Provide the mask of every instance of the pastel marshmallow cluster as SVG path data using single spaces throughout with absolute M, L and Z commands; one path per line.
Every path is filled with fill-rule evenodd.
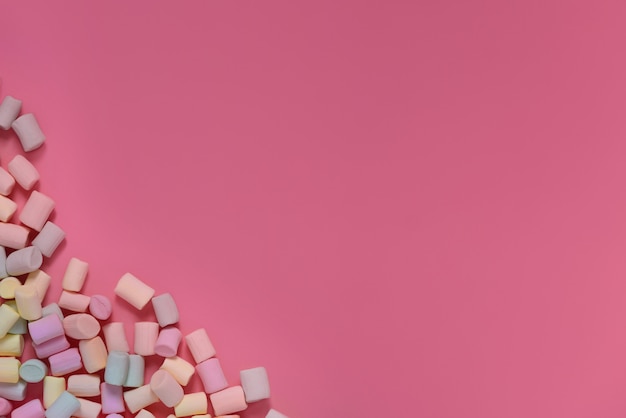
M 262 367 L 240 370 L 240 384 L 232 384 L 227 381 L 213 345 L 204 327 L 185 334 L 178 327 L 180 316 L 175 300 L 170 293 L 157 294 L 154 289 L 131 273 L 122 274 L 114 289 L 114 294 L 140 311 L 151 305 L 155 319 L 134 323 L 134 339 L 128 342 L 123 322 L 110 321 L 114 305 L 106 295 L 87 295 L 83 290 L 88 276 L 89 263 L 75 257 L 70 259 L 61 280 L 62 293 L 57 301 L 45 303 L 47 292 L 53 278 L 41 268 L 65 238 L 65 231 L 48 219 L 56 207 L 54 200 L 38 190 L 40 176 L 33 164 L 24 155 L 15 155 L 4 168 L 0 167 L 0 316 L 0 418 L 85 418 L 133 416 L 143 418 L 155 417 L 149 406 L 159 403 L 172 410 L 167 417 L 234 418 L 250 404 L 271 397 L 267 371 Z M 22 101 L 6 95 L 0 104 L 0 129 L 14 130 L 25 152 L 33 151 L 43 144 L 45 137 L 33 113 L 21 114 Z M 21 208 L 9 197 L 17 186 L 31 193 Z M 146 372 L 146 357 L 163 357 L 160 368 L 149 376 Z M 42 384 L 42 398 L 29 399 L 29 385 Z M 187 387 L 194 374 L 201 381 L 203 391 L 187 391 Z M 271 408 L 265 418 L 288 418 L 283 414 Z M 25 344 L 31 344 L 36 358 L 25 358 Z M 183 343 L 188 347 L 192 359 L 185 359 L 180 351 Z

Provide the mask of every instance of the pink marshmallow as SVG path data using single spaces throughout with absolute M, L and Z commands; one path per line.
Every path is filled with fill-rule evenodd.
M 9 162 L 7 167 L 9 172 L 20 186 L 26 190 L 30 190 L 39 181 L 40 177 L 39 173 L 32 163 L 31 163 L 22 155 L 18 154 Z
M 125 407 L 123 397 L 123 390 L 122 386 L 111 385 L 105 382 L 101 383 L 101 391 L 102 413 L 107 414 L 120 413 L 125 411 Z
M 89 312 L 96 318 L 100 320 L 107 320 L 110 316 L 112 312 L 112 308 L 110 300 L 106 296 L 100 295 L 92 295 L 89 305 Z
M 79 340 L 86 340 L 91 339 L 97 336 L 101 329 L 99 322 L 91 315 L 83 313 L 79 313 L 66 316 L 63 320 L 63 326 L 65 330 L 65 333 L 68 337 Z
M 37 231 L 41 231 L 43 227 L 55 206 L 55 202 L 49 197 L 35 190 L 34 190 L 25 204 L 20 214 L 19 219 L 23 224 Z
M 13 176 L 7 171 L 3 168 L 0 167 L 0 194 L 6 196 L 7 196 L 11 193 L 13 189 L 15 184 L 15 180 Z
M 199 363 L 212 357 L 215 356 L 216 352 L 207 334 L 205 329 L 201 328 L 192 332 L 185 336 L 185 341 L 196 363 Z
M 41 359 L 47 358 L 53 355 L 61 352 L 71 347 L 65 335 L 62 335 L 51 339 L 41 344 L 37 344 L 33 343 L 33 347 L 38 358 Z
M 200 363 L 196 366 L 196 370 L 203 384 L 206 393 L 211 394 L 222 390 L 228 387 L 228 383 L 227 382 L 219 361 L 217 358 L 212 358 Z
M 78 370 L 82 367 L 81 357 L 77 348 L 69 348 L 69 349 L 53 355 L 49 357 L 50 371 L 53 376 L 62 376 Z
M 158 324 L 163 327 L 177 323 L 179 320 L 179 313 L 175 302 L 173 298 L 170 293 L 164 293 L 166 294 L 159 295 L 152 298 L 152 302 Z
M 90 300 L 89 296 L 78 293 L 70 292 L 66 291 L 62 291 L 61 295 L 59 299 L 58 304 L 61 308 L 72 311 L 77 312 L 85 312 L 89 306 Z
M 45 412 L 42 404 L 39 399 L 34 399 L 30 401 L 13 410 L 11 414 L 11 418 L 45 418 Z
M 243 390 L 241 386 L 234 386 L 210 395 L 210 399 L 214 409 L 215 415 L 224 415 L 245 410 L 247 407 Z
M 29 333 L 33 342 L 34 343 L 40 345 L 54 338 L 64 335 L 64 329 L 60 318 L 55 314 L 50 314 L 28 324 Z
M 152 322 L 137 322 L 133 325 L 135 326 L 134 339 L 134 353 L 145 356 L 155 355 L 155 346 L 159 331 L 159 327 L 158 323 Z
M 25 247 L 28 240 L 29 233 L 30 231 L 26 228 L 22 226 L 10 223 L 0 223 L 0 246 L 2 246 L 14 249 L 21 249 Z
M 158 397 L 160 401 L 168 407 L 172 407 L 178 404 L 182 399 L 184 395 L 183 389 L 170 373 L 162 369 L 158 369 L 152 376 L 150 382 L 150 387 L 152 391 Z
M 164 357 L 172 357 L 176 356 L 178 349 L 180 343 L 182 339 L 182 334 L 178 328 L 174 327 L 166 327 L 161 330 L 157 339 L 154 350 L 157 355 Z

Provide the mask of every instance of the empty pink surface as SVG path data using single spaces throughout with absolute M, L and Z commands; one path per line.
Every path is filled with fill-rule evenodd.
M 204 0 L 181 2 L 8 2 L 1 7 L 0 68 L 4 81 L 1 92 L 23 99 L 25 112 L 35 112 L 48 139 L 43 148 L 29 154 L 41 174 L 39 189 L 57 202 L 53 220 L 67 231 L 67 240 L 45 269 L 55 277 L 49 300 L 57 298 L 66 263 L 74 256 L 91 263 L 85 291 L 111 296 L 116 280 L 128 270 L 161 292 L 170 292 L 179 303 L 183 333 L 206 326 L 230 385 L 238 384 L 238 370 L 266 366 L 273 396 L 241 414 L 246 418 L 263 417 L 270 405 L 291 417 L 345 416 L 464 417 L 623 417 L 626 412 L 626 30 L 626 3 L 622 1 L 273 1 L 237 2 Z M 19 148 L 13 134 L 0 134 L 0 165 L 5 166 Z M 113 320 L 151 320 L 115 297 Z

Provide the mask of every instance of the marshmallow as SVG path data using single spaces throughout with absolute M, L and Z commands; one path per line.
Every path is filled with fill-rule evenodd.
M 171 357 L 176 356 L 178 349 L 180 343 L 182 339 L 182 334 L 178 328 L 172 326 L 161 329 L 155 344 L 154 350 L 157 355 L 164 357 Z
M 73 413 L 73 416 L 77 418 L 98 418 L 101 410 L 101 404 L 96 402 L 80 398 L 77 399 L 80 405 L 79 409 Z
M 32 242 L 32 245 L 38 248 L 44 256 L 51 257 L 56 249 L 65 238 L 65 232 L 55 224 L 49 221 L 47 221 L 42 229 Z
M 5 278 L 9 275 L 6 271 L 6 249 L 2 246 L 0 244 L 0 280 L 1 278 Z
M 43 404 L 46 409 L 50 408 L 50 407 L 56 400 L 66 389 L 66 383 L 64 377 L 45 376 L 43 382 Z
M 145 385 L 138 388 L 129 390 L 123 393 L 123 396 L 126 404 L 131 413 L 135 413 L 140 410 L 150 405 L 159 401 L 158 397 L 154 394 L 150 388 L 150 385 Z
M 96 318 L 100 320 L 107 320 L 110 316 L 112 312 L 112 308 L 110 300 L 106 296 L 100 295 L 92 295 L 89 305 L 89 312 Z
M 18 278 L 12 277 L 6 277 L 0 280 L 0 297 L 4 299 L 14 299 L 15 295 L 15 289 L 21 286 L 22 284 Z
M 142 386 L 145 384 L 144 380 L 145 362 L 144 358 L 140 355 L 136 354 L 130 354 L 129 357 L 129 364 L 127 376 L 125 381 L 123 385 L 125 387 L 134 387 L 134 388 Z
M 13 215 L 17 209 L 17 204 L 12 200 L 0 194 L 0 221 L 7 222 Z
M 11 128 L 11 125 L 19 115 L 21 109 L 22 103 L 20 100 L 16 99 L 11 96 L 6 96 L 0 104 L 0 126 L 3 130 L 7 130 Z
M 101 391 L 102 413 L 107 414 L 117 413 L 124 412 L 125 408 L 123 398 L 123 389 L 121 386 L 111 385 L 105 382 L 101 383 Z
M 79 340 L 86 340 L 91 339 L 97 336 L 101 329 L 99 322 L 91 315 L 83 313 L 79 313 L 66 316 L 63 321 L 63 326 L 65 330 L 65 334 L 69 337 Z
M 181 357 L 172 357 L 170 358 L 166 358 L 162 364 L 161 369 L 167 370 L 177 381 L 177 382 L 183 386 L 187 385 L 191 377 L 195 371 L 194 366 Z
M 43 343 L 38 345 L 38 344 L 33 343 L 33 347 L 38 358 L 43 359 L 62 352 L 70 348 L 70 344 L 65 335 L 61 335 Z
M 40 360 L 36 359 L 30 359 L 21 364 L 19 371 L 19 375 L 21 379 L 28 383 L 37 383 L 42 381 L 48 372 L 48 368 L 45 363 Z
M 50 406 L 46 411 L 45 416 L 47 418 L 71 418 L 80 408 L 80 403 L 76 397 L 67 391 L 63 391 L 58 397 Z
M 33 285 L 36 287 L 39 299 L 43 302 L 51 281 L 51 276 L 41 270 L 36 270 L 30 273 L 29 273 L 24 283 L 26 285 Z
M 115 351 L 109 351 L 104 376 L 104 381 L 111 385 L 122 386 L 125 382 L 128 374 L 129 364 L 129 354 L 125 352 Z
M 33 189 L 21 212 L 19 218 L 21 223 L 37 231 L 41 231 L 48 218 L 52 212 L 55 206 L 55 202 L 49 197 Z
M 228 387 L 228 383 L 227 382 L 219 361 L 217 358 L 211 358 L 196 365 L 196 370 L 203 384 L 206 393 L 211 394 L 222 390 Z
M 245 399 L 247 403 L 255 402 L 264 399 L 268 399 L 270 395 L 269 379 L 265 367 L 257 367 L 240 371 L 240 378 L 242 387 L 245 395 Z
M 0 339 L 0 356 L 8 356 L 21 357 L 24 347 L 24 339 L 23 335 L 11 334 L 7 334 L 6 336 Z
M 10 402 L 6 399 L 2 398 L 0 398 L 0 416 L 5 416 L 5 417 L 9 416 L 9 415 L 12 410 L 12 406 Z
M 15 251 L 8 256 L 6 260 L 6 269 L 9 274 L 13 276 L 18 276 L 35 271 L 40 268 L 43 262 L 43 257 L 39 249 L 33 246 L 31 246 Z M 40 302 L 42 300 L 37 296 Z
M 0 307 L 0 338 L 4 338 L 20 317 L 17 311 L 13 309 L 7 304 L 2 304 Z
M 89 305 L 90 301 L 90 297 L 79 293 L 70 292 L 66 291 L 62 291 L 61 295 L 58 302 L 59 306 L 64 309 L 82 313 L 86 311 Z
M 97 336 L 91 339 L 83 340 L 79 341 L 79 350 L 85 370 L 89 373 L 93 373 L 105 369 L 108 354 L 104 343 L 101 337 Z
M 158 323 L 152 322 L 136 322 L 134 328 L 135 328 L 134 337 L 134 353 L 145 356 L 155 355 L 155 344 L 158 337 L 159 327 Z
M 111 322 L 111 323 L 104 325 L 102 329 L 104 335 L 107 348 L 109 352 L 114 351 L 129 352 L 130 350 L 129 344 L 127 340 L 123 323 L 119 322 Z
M 20 362 L 17 358 L 13 357 L 0 357 L 0 383 L 10 383 L 14 384 L 18 382 L 20 378 L 19 375 Z
M 148 411 L 144 409 L 141 409 L 137 414 L 135 417 L 136 418 L 155 418 L 155 415 Z
M 19 334 L 24 335 L 28 333 L 27 327 L 27 323 L 28 323 L 25 319 L 20 316 L 18 319 L 8 332 L 8 334 Z M 4 304 L 12 309 L 17 313 L 17 306 L 15 300 L 6 300 Z
M 152 302 L 156 317 L 158 322 L 161 327 L 165 327 L 177 323 L 179 320 L 179 312 L 177 308 L 176 304 L 173 298 L 170 293 L 164 293 L 166 294 L 159 295 L 152 298 Z
M 114 290 L 115 294 L 129 303 L 137 309 L 140 310 L 149 302 L 154 295 L 155 291 L 136 277 L 130 273 L 125 273 L 119 280 Z
M 247 407 L 243 390 L 241 386 L 233 386 L 218 392 L 214 393 L 210 395 L 210 400 L 216 415 L 223 415 L 245 410 Z
M 49 357 L 50 369 L 52 376 L 62 376 L 78 370 L 82 367 L 81 357 L 77 348 L 70 348 L 66 350 L 53 355 Z
M 36 320 L 42 317 L 42 307 L 36 287 L 33 285 L 23 285 L 15 290 L 15 299 L 19 315 L 27 320 L 32 321 Z
M 150 382 L 150 388 L 163 404 L 168 407 L 172 407 L 178 404 L 182 399 L 184 395 L 183 389 L 169 372 L 159 368 L 152 376 Z
M 23 156 L 18 154 L 8 163 L 8 171 L 19 185 L 26 190 L 31 190 L 35 184 L 39 181 L 40 177 L 39 173 L 32 163 Z
M 45 136 L 41 130 L 35 116 L 31 113 L 25 114 L 19 117 L 12 122 L 11 126 L 16 133 L 23 147 L 24 151 L 29 152 L 39 148 L 45 140 Z
M 62 282 L 62 286 L 64 290 L 76 292 L 80 292 L 84 284 L 88 271 L 88 263 L 77 258 L 72 257 L 69 262 L 64 275 Z
M 8 196 L 12 191 L 14 187 L 15 183 L 15 179 L 10 173 L 3 168 L 0 167 L 0 195 Z
M 34 399 L 30 401 L 13 410 L 11 414 L 11 418 L 43 418 L 45 413 L 44 409 L 40 400 L 38 399 Z
M 64 329 L 62 321 L 56 314 L 51 314 L 31 322 L 28 325 L 29 333 L 33 342 L 34 343 L 40 345 L 56 337 L 64 335 Z
M 21 379 L 18 383 L 0 383 L 0 397 L 12 401 L 23 401 L 26 396 L 27 383 Z
M 192 332 L 185 336 L 186 343 L 196 363 L 199 363 L 215 356 L 216 352 L 207 334 L 205 329 L 201 328 Z
M 25 247 L 28 240 L 29 230 L 25 227 L 19 225 L 8 223 L 0 223 L 0 246 L 7 247 L 13 249 L 20 249 Z
M 208 407 L 207 395 L 203 392 L 195 392 L 193 393 L 185 394 L 181 402 L 174 407 L 176 417 L 184 417 L 188 416 L 206 414 Z
M 93 374 L 77 374 L 69 376 L 67 383 L 67 391 L 77 397 L 90 397 L 100 395 L 100 376 Z

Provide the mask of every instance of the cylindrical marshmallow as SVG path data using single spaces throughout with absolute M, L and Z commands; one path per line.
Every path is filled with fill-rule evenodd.
M 182 339 L 182 334 L 178 328 L 174 327 L 166 327 L 161 330 L 157 339 L 154 350 L 157 355 L 164 357 L 172 357 L 177 355 L 178 349 L 180 343 Z
M 90 300 L 89 296 L 78 293 L 70 292 L 66 291 L 62 291 L 58 303 L 59 306 L 64 309 L 69 310 L 76 312 L 85 312 L 89 306 Z
M 49 357 L 50 369 L 52 376 L 62 376 L 78 370 L 82 367 L 81 357 L 77 348 L 69 348 L 69 349 L 53 355 Z
M 184 395 L 183 389 L 169 372 L 159 368 L 152 376 L 150 380 L 150 387 L 152 391 L 158 397 L 160 401 L 168 407 L 172 407 L 178 404 L 182 399 Z
M 252 403 L 264 399 L 268 399 L 270 396 L 270 390 L 269 381 L 266 369 L 263 367 L 257 367 L 240 371 L 240 379 L 242 388 L 244 392 L 246 403 Z
M 11 124 L 15 121 L 19 114 L 21 109 L 22 103 L 19 99 L 7 95 L 0 104 L 0 126 L 3 130 L 7 130 L 11 128 Z
M 70 259 L 63 278 L 62 285 L 63 289 L 68 291 L 79 292 L 82 288 L 84 284 L 88 271 L 89 264 L 88 263 L 77 258 L 74 257 Z
M 20 317 L 18 313 L 7 304 L 0 305 L 0 338 L 3 338 L 14 325 Z
M 138 388 L 129 390 L 123 393 L 123 396 L 126 404 L 131 413 L 135 413 L 140 410 L 154 403 L 158 402 L 158 397 L 154 394 L 150 388 L 150 385 L 145 385 Z
M 13 189 L 15 184 L 15 180 L 13 176 L 7 171 L 5 169 L 0 167 L 0 194 L 6 196 L 7 196 L 11 193 Z
M 29 331 L 32 341 L 36 344 L 41 344 L 47 341 L 64 334 L 64 329 L 63 324 L 56 314 L 51 314 L 43 317 L 35 321 L 30 322 L 28 325 Z
M 0 223 L 0 246 L 1 246 L 13 249 L 20 249 L 25 247 L 28 240 L 29 233 L 29 229 L 20 225 L 9 223 Z
M 8 356 L 21 357 L 24 347 L 24 339 L 23 335 L 11 334 L 7 334 L 6 336 L 0 339 L 0 356 Z
M 23 401 L 26 396 L 27 383 L 21 379 L 18 383 L 0 383 L 0 398 L 6 399 L 10 401 Z
M 76 397 L 70 393 L 64 390 L 50 406 L 46 411 L 45 416 L 47 418 L 70 418 L 78 411 L 80 407 L 80 403 Z
M 144 409 L 141 409 L 137 414 L 135 417 L 136 418 L 155 418 L 155 415 L 148 411 Z
M 195 392 L 193 393 L 185 394 L 181 402 L 174 407 L 176 417 L 183 417 L 195 415 L 206 414 L 208 407 L 207 395 L 203 392 Z
M 141 355 L 135 354 L 131 354 L 129 357 L 129 367 L 127 377 L 123 387 L 139 387 L 144 385 L 145 360 Z
M 17 383 L 19 380 L 19 372 L 20 362 L 17 358 L 13 357 L 0 357 L 0 383 Z
M 123 322 L 112 322 L 105 325 L 102 328 L 105 339 L 106 345 L 109 352 L 114 351 L 129 352 L 130 350 L 129 344 L 126 338 L 126 336 Z
M 14 299 L 15 295 L 15 290 L 23 284 L 15 277 L 6 277 L 0 280 L 0 297 L 6 300 L 9 299 Z
M 96 336 L 95 338 L 79 341 L 79 350 L 85 370 L 89 373 L 93 373 L 102 370 L 106 367 L 107 355 L 107 351 L 104 343 L 100 336 Z
M 60 307 L 55 303 L 50 303 L 42 308 L 42 316 L 54 315 L 58 317 L 61 321 L 65 318 L 62 312 Z
M 35 271 L 40 267 L 43 261 L 43 257 L 39 249 L 33 246 L 31 246 L 15 251 L 7 256 L 6 267 L 8 273 L 13 276 L 18 276 Z
M 90 397 L 100 395 L 100 376 L 93 374 L 77 374 L 69 376 L 67 383 L 67 391 L 78 397 Z
M 65 232 L 57 225 L 49 221 L 47 221 L 42 229 L 36 237 L 32 240 L 32 245 L 38 248 L 44 256 L 51 257 L 54 252 L 60 244 L 65 239 Z
M 176 304 L 173 298 L 170 293 L 165 293 L 152 298 L 152 302 L 154 310 L 156 315 L 157 321 L 161 327 L 163 327 L 177 323 L 179 320 L 179 312 Z
M 9 415 L 12 410 L 12 404 L 7 399 L 1 398 L 0 398 L 0 416 L 8 417 Z
M 49 287 L 51 279 L 51 276 L 41 270 L 36 270 L 30 273 L 29 273 L 24 283 L 26 285 L 34 285 L 37 289 L 38 294 L 41 301 L 43 301 Z
M 185 336 L 185 341 L 196 363 L 199 363 L 215 356 L 216 352 L 207 334 L 205 329 L 201 328 L 192 332 Z
M 37 231 L 41 231 L 48 218 L 52 212 L 55 206 L 55 202 L 51 198 L 36 190 L 33 190 L 30 196 L 22 209 L 19 218 L 20 222 L 29 227 Z
M 245 401 L 245 396 L 241 386 L 233 386 L 218 392 L 214 393 L 210 395 L 210 400 L 216 415 L 223 415 L 245 410 L 247 408 L 247 404 Z
M 229 387 L 227 382 L 219 361 L 217 358 L 212 358 L 200 363 L 196 366 L 196 370 L 203 384 L 206 393 L 214 393 Z
M 177 381 L 177 382 L 183 386 L 187 385 L 191 377 L 195 372 L 194 366 L 181 357 L 172 357 L 170 358 L 166 358 L 162 364 L 161 368 L 168 371 Z
M 23 147 L 24 151 L 29 152 L 38 148 L 45 142 L 45 137 L 35 117 L 31 112 L 30 114 L 25 114 L 19 117 L 12 122 L 11 126 L 16 133 Z
M 119 280 L 114 290 L 115 294 L 129 303 L 137 309 L 140 310 L 149 302 L 154 295 L 155 291 L 150 287 L 139 279 L 130 273 L 125 273 Z
M 52 339 L 41 344 L 37 344 L 33 343 L 33 347 L 38 358 L 43 359 L 62 352 L 69 348 L 70 344 L 65 335 L 61 335 Z
M 8 163 L 8 171 L 19 185 L 26 190 L 31 190 L 40 178 L 39 173 L 33 164 L 22 155 L 18 154 Z
M 100 414 L 101 408 L 101 404 L 96 402 L 85 399 L 77 398 L 80 404 L 79 409 L 72 415 L 77 418 L 98 418 Z
M 32 321 L 36 320 L 42 317 L 42 305 L 36 287 L 32 285 L 23 285 L 15 290 L 15 299 L 19 315 L 27 320 Z
M 159 329 L 158 323 L 152 322 L 136 322 L 134 328 L 134 353 L 145 356 L 155 355 L 155 344 L 158 337 Z
M 47 410 L 66 389 L 66 383 L 64 377 L 45 376 L 43 382 L 43 405 Z
M 110 317 L 112 310 L 111 302 L 106 296 L 100 295 L 92 295 L 89 306 L 89 312 L 96 318 L 100 320 L 106 320 Z
M 17 204 L 12 200 L 0 194 L 0 221 L 7 222 L 13 215 L 17 209 Z
M 4 244 L 0 244 L 0 280 L 1 278 L 5 278 L 9 275 L 6 271 L 6 249 L 2 245 Z
M 129 364 L 129 354 L 125 352 L 115 351 L 110 351 L 108 355 L 104 376 L 105 382 L 112 385 L 121 386 L 125 383 L 128 374 Z
M 121 386 L 111 385 L 105 382 L 101 383 L 101 391 L 102 413 L 106 414 L 119 413 L 125 411 L 123 396 L 123 389 Z
M 45 411 L 41 402 L 39 399 L 34 399 L 30 401 L 13 410 L 10 418 L 44 418 Z
M 63 327 L 67 336 L 78 340 L 84 340 L 91 339 L 97 336 L 101 328 L 99 322 L 91 315 L 83 313 L 79 313 L 66 316 L 63 321 Z
M 20 378 L 29 383 L 37 383 L 43 380 L 49 370 L 45 363 L 40 360 L 36 359 L 30 359 L 21 364 L 19 371 Z

